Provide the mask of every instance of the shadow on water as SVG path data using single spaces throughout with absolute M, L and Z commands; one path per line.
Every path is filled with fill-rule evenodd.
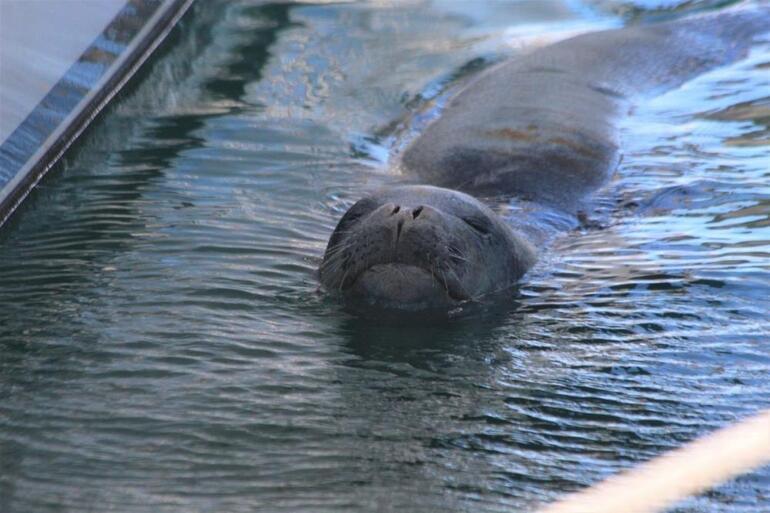
M 88 207 L 92 193 L 100 203 L 113 204 L 120 209 L 130 209 L 133 201 L 142 198 L 142 191 L 151 181 L 161 179 L 176 157 L 182 152 L 203 146 L 204 141 L 194 135 L 211 115 L 194 114 L 182 115 L 175 112 L 186 107 L 164 97 L 182 96 L 173 88 L 179 88 L 194 70 L 191 64 L 202 57 L 201 53 L 211 42 L 213 25 L 226 14 L 227 2 L 215 1 L 203 5 L 197 4 L 173 30 L 166 43 L 129 83 L 116 100 L 83 135 L 61 163 L 53 169 L 0 234 L 0 243 L 10 239 L 21 240 L 20 233 L 44 233 L 57 230 L 48 223 L 58 220 L 65 223 L 82 213 L 77 207 Z M 236 31 L 232 35 L 238 43 L 229 51 L 236 57 L 217 69 L 216 75 L 205 82 L 202 87 L 214 96 L 241 101 L 246 84 L 259 80 L 263 69 L 270 57 L 270 45 L 275 42 L 280 32 L 292 26 L 288 20 L 289 4 L 268 4 L 241 8 L 239 14 L 253 19 L 259 26 Z M 63 206 L 50 216 L 51 209 L 37 209 L 38 202 Z M 121 226 L 106 225 L 95 236 L 109 234 L 112 226 L 119 235 Z M 118 167 L 120 172 L 105 173 L 105 165 Z M 90 240 L 91 233 L 84 231 L 83 240 Z M 97 217 L 102 212 L 85 209 Z M 124 210 L 126 216 L 132 219 L 131 210 Z M 109 181 L 100 186 L 99 180 Z
M 142 214 L 145 202 L 154 201 L 147 193 L 161 187 L 179 154 L 202 147 L 205 141 L 195 134 L 210 120 L 224 113 L 184 113 L 188 103 L 199 100 L 181 93 L 207 46 L 211 44 L 211 31 L 228 7 L 225 2 L 198 3 L 169 36 L 167 43 L 122 91 L 120 97 L 95 122 L 33 192 L 0 233 L 0 301 L 4 306 L 3 317 L 14 322 L 0 322 L 0 398 L 9 398 L 15 387 L 43 391 L 53 380 L 61 383 L 82 374 L 84 362 L 107 361 L 121 357 L 97 346 L 105 334 L 95 331 L 86 313 L 97 297 L 99 290 L 110 286 L 110 264 L 116 255 L 128 251 L 136 238 L 150 231 L 153 220 Z M 239 99 L 245 85 L 257 79 L 270 56 L 269 46 L 287 25 L 288 6 L 270 5 L 243 9 L 262 26 L 236 34 L 235 38 L 246 39 L 231 54 L 239 56 L 205 86 L 214 94 Z M 0 459 L 10 466 L 14 450 L 2 450 Z
M 394 314 L 390 319 L 379 313 L 358 311 L 344 317 L 336 328 L 345 341 L 350 352 L 363 360 L 396 361 L 408 363 L 417 367 L 424 367 L 443 355 L 483 355 L 495 337 L 496 330 L 510 319 L 518 306 L 510 299 L 506 302 L 472 308 L 459 317 L 449 319 L 443 314 L 423 314 L 408 316 Z
M 275 3 L 271 4 L 242 7 L 239 11 L 239 15 L 246 19 L 250 19 L 252 23 L 246 23 L 244 28 L 233 31 L 232 35 L 241 40 L 231 50 L 234 58 L 222 66 L 222 74 L 211 78 L 204 84 L 204 88 L 210 92 L 215 98 L 219 97 L 241 101 L 244 95 L 246 85 L 259 80 L 262 76 L 262 71 L 266 63 L 271 56 L 270 48 L 276 41 L 281 31 L 301 25 L 291 22 L 288 16 L 294 4 Z
M 58 293 L 42 307 L 54 312 L 66 291 L 82 290 L 82 285 L 98 275 L 98 265 L 106 265 L 114 254 L 129 247 L 136 234 L 147 230 L 152 221 L 141 214 L 143 201 L 150 201 L 146 193 L 163 184 L 174 161 L 181 153 L 202 147 L 205 141 L 195 134 L 209 119 L 224 114 L 184 113 L 186 106 L 173 96 L 184 96 L 174 89 L 184 85 L 193 70 L 192 63 L 201 58 L 203 49 L 210 43 L 212 28 L 229 7 L 223 2 L 212 2 L 195 8 L 172 33 L 169 42 L 121 93 L 121 99 L 105 111 L 31 195 L 0 233 L 0 244 L 6 247 L 0 259 L 9 263 L 0 270 L 5 276 L 3 293 L 34 291 L 30 286 L 35 283 Z M 267 5 L 242 9 L 262 27 L 250 28 L 234 35 L 239 42 L 232 53 L 239 58 L 232 60 L 204 86 L 213 93 L 239 101 L 245 84 L 258 80 L 270 55 L 269 46 L 287 26 L 288 5 Z

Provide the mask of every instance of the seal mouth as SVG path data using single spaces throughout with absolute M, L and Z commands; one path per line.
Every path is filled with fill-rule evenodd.
M 365 269 L 347 283 L 344 289 L 355 297 L 363 298 L 368 303 L 382 305 L 393 308 L 404 309 L 444 307 L 469 299 L 458 280 L 454 276 L 450 277 L 431 269 L 409 264 L 397 263 L 377 264 Z

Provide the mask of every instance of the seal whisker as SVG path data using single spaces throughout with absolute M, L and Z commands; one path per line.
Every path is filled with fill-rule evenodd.
M 448 283 L 446 278 L 446 274 L 442 271 L 439 271 L 443 282 L 444 288 L 447 294 L 449 295 L 449 288 Z
M 338 290 L 341 291 L 342 291 L 348 275 L 350 273 L 351 269 L 352 268 L 348 268 L 343 275 L 341 280 L 340 281 Z

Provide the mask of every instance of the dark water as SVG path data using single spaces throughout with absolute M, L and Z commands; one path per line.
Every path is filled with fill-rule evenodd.
M 674 16 L 726 2 L 595 2 L 559 1 L 267 4 L 247 1 L 200 2 L 167 49 L 55 170 L 0 236 L 0 512 L 463 511 L 525 511 L 770 404 L 770 48 L 760 43 L 747 61 L 717 71 L 640 107 L 625 128 L 625 159 L 616 179 L 597 196 L 592 216 L 605 228 L 566 232 L 543 257 L 509 307 L 441 325 L 379 325 L 351 317 L 318 291 L 314 271 L 337 218 L 364 191 L 394 179 L 387 162 L 403 131 L 416 130 L 463 78 L 491 61 L 564 33 Z M 764 512 L 770 510 L 770 470 L 765 468 L 681 505 L 679 512 Z

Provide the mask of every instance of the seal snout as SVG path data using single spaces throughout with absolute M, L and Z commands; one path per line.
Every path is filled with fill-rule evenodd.
M 509 228 L 495 218 L 495 214 L 473 198 L 456 191 L 424 186 L 403 186 L 380 191 L 356 203 L 345 213 L 331 237 L 318 275 L 327 290 L 339 292 L 354 304 L 366 304 L 387 309 L 414 310 L 445 308 L 511 285 L 522 272 L 523 265 L 519 258 L 526 249 Z
M 350 296 L 357 296 L 370 303 L 401 305 L 445 306 L 453 301 L 462 301 L 468 297 L 458 276 L 463 274 L 459 268 L 464 262 L 458 259 L 460 251 L 452 240 L 453 225 L 458 221 L 438 208 L 426 204 L 417 197 L 417 201 L 384 202 L 349 226 L 344 223 L 340 231 L 344 236 L 327 253 L 327 257 L 321 268 L 321 280 L 329 287 Z

